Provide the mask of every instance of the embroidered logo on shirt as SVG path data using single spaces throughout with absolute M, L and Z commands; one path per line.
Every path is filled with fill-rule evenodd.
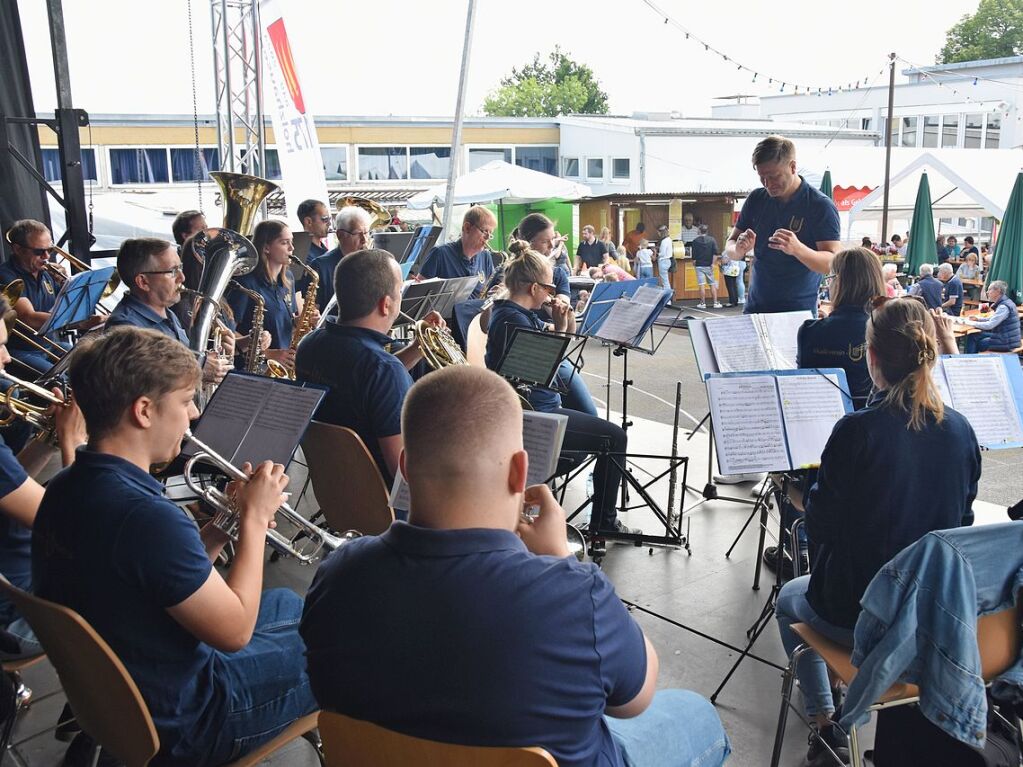
M 50 295 L 54 295 L 54 288 L 51 282 L 47 280 L 43 280 L 42 283 L 44 288 Z
M 853 362 L 859 362 L 863 360 L 865 356 L 866 344 L 864 341 L 864 343 L 856 346 L 850 344 L 848 350 L 848 357 Z
M 799 233 L 803 225 L 804 221 L 803 217 L 796 217 L 794 216 L 790 218 L 788 229 L 794 233 Z

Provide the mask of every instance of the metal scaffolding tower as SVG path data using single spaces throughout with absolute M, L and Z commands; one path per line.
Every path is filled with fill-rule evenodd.
M 212 36 L 213 40 L 217 136 L 221 169 L 265 177 L 265 145 L 261 66 L 261 42 L 258 0 L 211 0 Z

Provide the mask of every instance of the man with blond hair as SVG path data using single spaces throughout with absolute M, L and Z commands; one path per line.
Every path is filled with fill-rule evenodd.
M 407 396 L 402 417 L 404 448 L 399 462 L 411 492 L 409 523 L 396 522 L 381 536 L 354 541 L 324 561 L 309 592 L 302 624 L 313 691 L 321 707 L 421 738 L 482 746 L 542 746 L 562 765 L 721 765 L 729 752 L 728 739 L 711 704 L 694 693 L 677 689 L 655 693 L 658 668 L 657 654 L 597 566 L 577 562 L 567 551 L 565 514 L 546 485 L 527 486 L 528 457 L 522 446 L 522 409 L 510 384 L 481 367 L 455 366 L 430 374 L 415 384 Z M 524 504 L 539 510 L 535 517 L 524 514 Z
M 436 247 L 427 255 L 420 269 L 420 277 L 449 279 L 473 276 L 477 278 L 479 283 L 474 289 L 470 298 L 480 298 L 495 269 L 489 245 L 497 225 L 497 219 L 491 211 L 481 205 L 471 207 L 465 214 L 459 239 Z

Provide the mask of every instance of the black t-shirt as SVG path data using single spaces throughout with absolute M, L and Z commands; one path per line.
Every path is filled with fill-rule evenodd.
M 586 268 L 598 266 L 602 264 L 604 255 L 608 252 L 605 244 L 598 240 L 591 243 L 580 242 L 577 248 L 576 256 L 581 259 Z
M 700 235 L 692 241 L 691 245 L 695 266 L 704 267 L 711 267 L 713 264 L 713 257 L 719 253 L 718 246 L 714 238 L 708 235 Z

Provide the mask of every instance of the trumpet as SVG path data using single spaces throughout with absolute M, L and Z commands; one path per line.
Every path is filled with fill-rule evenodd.
M 0 395 L 0 405 L 7 412 L 0 417 L 0 427 L 9 425 L 16 419 L 22 420 L 39 429 L 42 435 L 47 437 L 55 431 L 55 423 L 53 417 L 46 412 L 53 405 L 63 406 L 68 403 L 65 399 L 40 386 L 20 379 L 0 369 L 0 379 L 8 382 L 12 385 Z M 36 405 L 16 396 L 19 390 L 48 403 L 44 406 Z
M 216 509 L 211 524 L 226 534 L 232 541 L 237 541 L 241 518 L 226 493 L 214 487 L 204 487 L 193 477 L 193 468 L 198 461 L 212 464 L 225 473 L 230 479 L 245 482 L 249 479 L 245 473 L 192 434 L 190 430 L 185 430 L 184 438 L 198 448 L 198 452 L 188 459 L 184 467 L 184 480 L 189 489 Z M 302 564 L 312 563 L 318 558 L 322 550 L 332 551 L 361 536 L 359 532 L 350 529 L 338 537 L 320 528 L 300 515 L 284 502 L 277 510 L 277 517 L 288 522 L 296 531 L 291 538 L 274 529 L 266 529 L 267 543 L 280 554 L 292 556 Z
M 67 351 L 63 346 L 49 338 L 40 334 L 33 328 L 22 320 L 15 318 L 9 328 L 12 335 L 20 339 L 36 350 L 42 353 L 53 363 L 59 362 Z M 21 297 L 24 287 L 24 282 L 20 277 L 0 289 L 12 307 Z M 46 371 L 39 371 L 41 375 Z

